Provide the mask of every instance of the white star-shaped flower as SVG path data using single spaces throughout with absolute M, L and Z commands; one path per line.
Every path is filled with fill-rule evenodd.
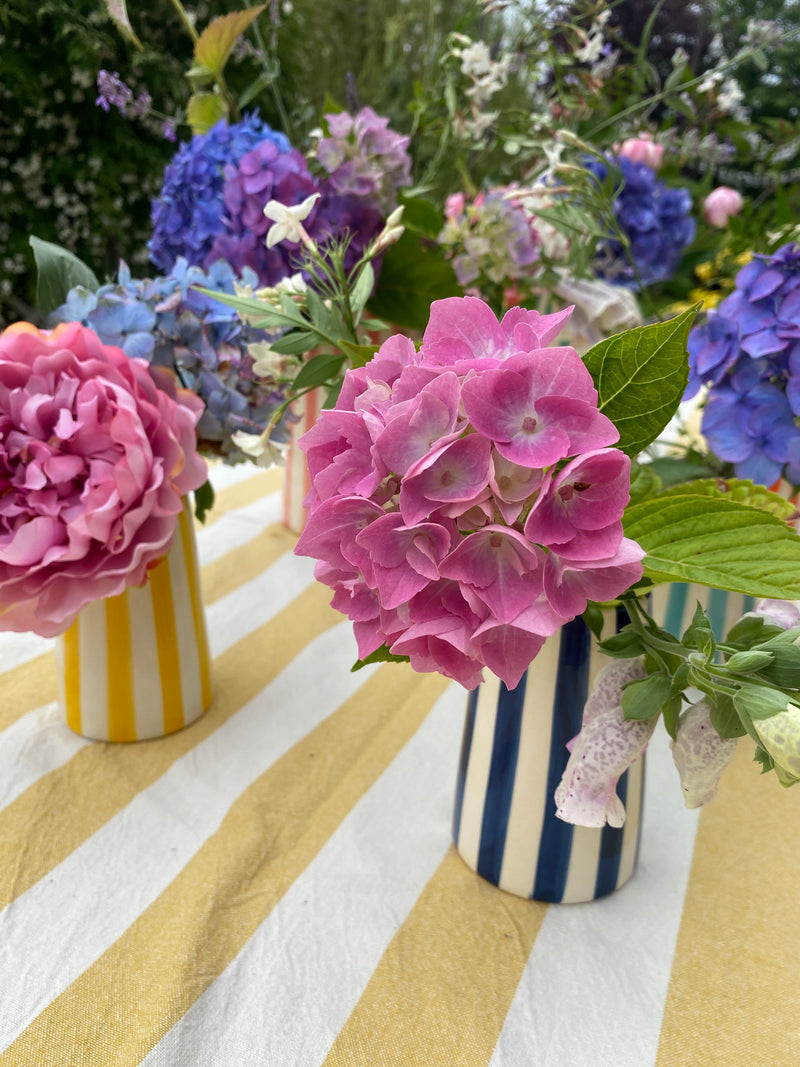
M 302 224 L 302 220 L 307 218 L 321 193 L 315 193 L 308 197 L 301 203 L 291 206 L 286 205 L 276 200 L 270 200 L 263 209 L 264 215 L 274 223 L 267 233 L 266 244 L 269 249 L 283 240 L 302 241 L 306 242 L 310 240 Z

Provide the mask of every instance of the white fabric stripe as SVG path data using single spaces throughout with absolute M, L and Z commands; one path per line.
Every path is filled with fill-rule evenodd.
M 10 804 L 40 777 L 63 765 L 81 749 L 92 743 L 77 735 L 65 725 L 57 702 L 53 701 L 26 714 L 2 732 L 0 750 L 0 809 Z
M 234 799 L 275 761 L 342 704 L 369 678 L 376 666 L 353 674 L 341 666 L 355 659 L 356 651 L 350 623 L 345 622 L 317 638 L 264 690 L 210 736 L 191 749 L 162 776 L 36 884 L 0 913 L 0 929 L 4 951 L 0 956 L 0 1047 L 7 1047 L 44 1007 L 41 990 L 52 1000 L 103 953 L 159 895 L 218 826 Z M 20 974 L 19 960 L 26 960 L 25 975 Z
M 296 557 L 289 551 L 257 576 L 207 607 L 206 614 L 211 654 L 212 658 L 220 655 L 243 637 L 279 613 L 314 582 L 314 561 L 306 557 Z M 269 655 L 269 649 L 265 649 L 265 655 Z
M 53 641 L 28 632 L 24 633 L 16 633 L 8 631 L 0 633 L 0 672 L 9 670 L 33 659 L 53 649 Z
M 242 1063 L 297 1064 L 310 1067 L 321 1063 L 363 992 L 382 955 L 447 851 L 454 784 L 453 774 L 463 716 L 464 690 L 453 684 L 439 700 L 419 730 L 352 811 L 228 967 L 145 1059 L 141 1067 L 241 1067 Z M 369 893 L 352 892 L 353 885 L 369 885 Z
M 543 1067 L 562 1067 L 566 1063 L 596 1067 L 648 1067 L 655 1062 L 661 1023 L 692 856 L 699 813 L 682 808 L 680 788 L 664 731 L 660 729 L 648 748 L 641 853 L 633 878 L 617 892 L 586 905 L 550 905 L 526 967 L 489 1067 L 517 1067 L 524 1062 Z
M 196 529 L 200 563 L 205 566 L 250 540 L 264 528 L 281 522 L 283 513 L 282 493 L 278 491 L 259 498 L 252 503 L 226 513 L 208 527 L 201 526 Z
M 265 470 L 250 462 L 244 462 L 229 466 L 220 460 L 213 460 L 208 463 L 209 473 L 209 479 L 217 492 L 228 487 L 248 481 L 255 478 L 263 478 Z

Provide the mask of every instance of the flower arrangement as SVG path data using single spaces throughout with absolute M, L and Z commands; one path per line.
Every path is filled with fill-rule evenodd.
M 222 294 L 233 294 L 236 285 L 256 286 L 257 276 L 247 268 L 239 278 L 225 261 L 214 262 L 207 273 L 179 257 L 169 274 L 151 279 L 134 279 L 126 265 L 121 263 L 117 281 L 101 286 L 94 292 L 77 286 L 69 291 L 66 302 L 49 315 L 51 324 L 76 321 L 92 329 L 104 344 L 120 346 L 128 356 L 142 358 L 154 365 L 170 368 L 182 386 L 195 392 L 205 406 L 197 424 L 198 448 L 206 455 L 220 455 L 228 462 L 242 461 L 246 456 L 236 445 L 236 434 L 261 435 L 285 397 L 256 372 L 253 352 L 258 353 L 271 336 L 244 323 L 231 308 L 200 292 L 198 286 Z M 285 441 L 286 429 L 282 423 L 273 428 L 273 442 Z
M 800 485 L 800 433 L 795 420 L 800 411 L 800 363 L 800 245 L 791 243 L 781 246 L 773 256 L 757 255 L 737 273 L 733 291 L 689 335 L 691 374 L 687 397 L 695 396 L 702 385 L 708 386 L 708 398 L 702 413 L 701 430 L 714 456 L 732 465 L 736 475 L 770 486 L 783 476 L 792 486 Z
M 88 602 L 120 593 L 128 586 L 144 584 L 148 569 L 168 551 L 184 496 L 206 480 L 206 465 L 196 451 L 195 428 L 202 406 L 193 393 L 175 388 L 173 376 L 100 341 L 93 331 L 78 324 L 61 325 L 49 333 L 27 323 L 17 323 L 0 334 L 0 630 L 32 631 L 49 638 L 65 631 Z
M 800 538 L 787 521 L 794 510 L 784 499 L 748 482 L 709 480 L 662 488 L 657 477 L 632 459 L 659 434 L 679 403 L 688 373 L 685 341 L 695 309 L 669 323 L 639 328 L 600 342 L 581 359 L 571 347 L 552 347 L 572 309 L 546 315 L 514 307 L 500 322 L 485 303 L 470 297 L 435 302 L 419 349 L 401 334 L 388 339 L 369 362 L 347 371 L 338 400 L 301 439 L 312 481 L 309 521 L 295 549 L 318 560 L 314 575 L 333 590 L 332 605 L 352 619 L 360 662 L 407 659 L 416 671 L 438 671 L 473 689 L 487 666 L 512 688 L 551 634 L 580 614 L 601 638 L 600 604 L 619 600 L 631 622 L 599 647 L 618 662 L 606 668 L 588 705 L 555 798 L 560 818 L 585 826 L 621 825 L 625 811 L 616 794 L 616 780 L 645 747 L 660 716 L 671 735 L 687 804 L 710 800 L 738 735 L 748 732 L 756 742 L 756 757 L 786 785 L 800 778 L 796 730 L 781 734 L 784 714 L 800 723 L 800 627 L 785 631 L 761 617 L 745 618 L 718 643 L 701 608 L 680 640 L 657 626 L 640 599 L 658 581 L 686 580 L 765 597 L 795 598 L 799 591 Z

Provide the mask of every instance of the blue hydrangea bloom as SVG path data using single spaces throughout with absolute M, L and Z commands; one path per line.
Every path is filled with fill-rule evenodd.
M 800 338 L 800 244 L 786 244 L 771 256 L 755 256 L 737 275 L 733 292 L 714 310 L 709 311 L 706 322 L 692 330 L 689 337 L 690 381 L 685 397 L 693 396 L 703 384 L 709 388 L 709 400 L 704 410 L 701 428 L 713 452 L 722 460 L 732 463 L 736 474 L 769 486 L 783 476 L 794 486 L 800 485 Z
M 613 209 L 620 228 L 630 241 L 630 249 L 627 255 L 620 242 L 608 239 L 600 243 L 595 267 L 599 276 L 613 283 L 635 290 L 669 279 L 674 273 L 684 251 L 694 239 L 697 224 L 691 214 L 692 200 L 686 188 L 670 188 L 657 178 L 654 170 L 643 163 L 636 163 L 626 157 L 611 157 L 611 162 L 620 169 L 622 182 Z M 586 168 L 602 182 L 609 174 L 609 165 L 595 159 L 585 161 Z
M 207 273 L 180 256 L 170 274 L 152 279 L 133 279 L 126 264 L 121 263 L 117 282 L 101 286 L 95 294 L 83 289 L 71 290 L 64 305 L 53 311 L 48 323 L 79 321 L 94 330 L 103 343 L 117 345 L 132 357 L 146 358 L 151 364 L 171 368 L 181 385 L 196 392 L 207 405 L 196 428 L 200 446 L 204 452 L 223 456 L 227 462 L 238 462 L 247 458 L 230 440 L 236 430 L 260 435 L 285 396 L 252 374 L 253 360 L 247 350 L 249 344 L 267 339 L 265 333 L 244 325 L 232 308 L 190 287 L 198 284 L 221 293 L 234 294 L 234 283 L 256 286 L 256 273 L 246 268 L 239 276 L 227 262 L 214 263 Z M 277 441 L 286 440 L 289 430 L 285 424 L 270 435 Z
M 178 257 L 184 257 L 188 263 L 206 266 L 216 237 L 225 232 L 223 191 L 225 166 L 238 164 L 241 158 L 266 141 L 282 154 L 292 149 L 285 135 L 272 129 L 255 114 L 245 115 L 240 123 L 229 125 L 223 119 L 206 133 L 194 136 L 191 141 L 182 144 L 165 170 L 161 193 L 152 203 L 151 214 L 153 233 L 148 245 L 151 260 L 163 271 L 170 272 Z

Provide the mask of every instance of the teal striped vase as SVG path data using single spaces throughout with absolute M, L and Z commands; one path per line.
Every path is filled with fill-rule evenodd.
M 644 759 L 637 761 L 621 778 L 616 791 L 626 807 L 626 823 L 620 828 L 591 829 L 573 826 L 556 817 L 553 796 L 568 761 L 567 742 L 580 731 L 583 708 L 594 676 L 608 660 L 597 649 L 595 640 L 581 618 L 576 618 L 548 640 L 516 688 L 511 691 L 496 677 L 469 693 L 457 782 L 453 829 L 456 848 L 467 864 L 487 881 L 515 895 L 547 902 L 573 903 L 594 900 L 620 887 L 633 874 L 638 850 L 644 779 Z M 618 628 L 628 620 L 624 610 L 609 612 Z M 604 633 L 613 629 L 606 623 Z

